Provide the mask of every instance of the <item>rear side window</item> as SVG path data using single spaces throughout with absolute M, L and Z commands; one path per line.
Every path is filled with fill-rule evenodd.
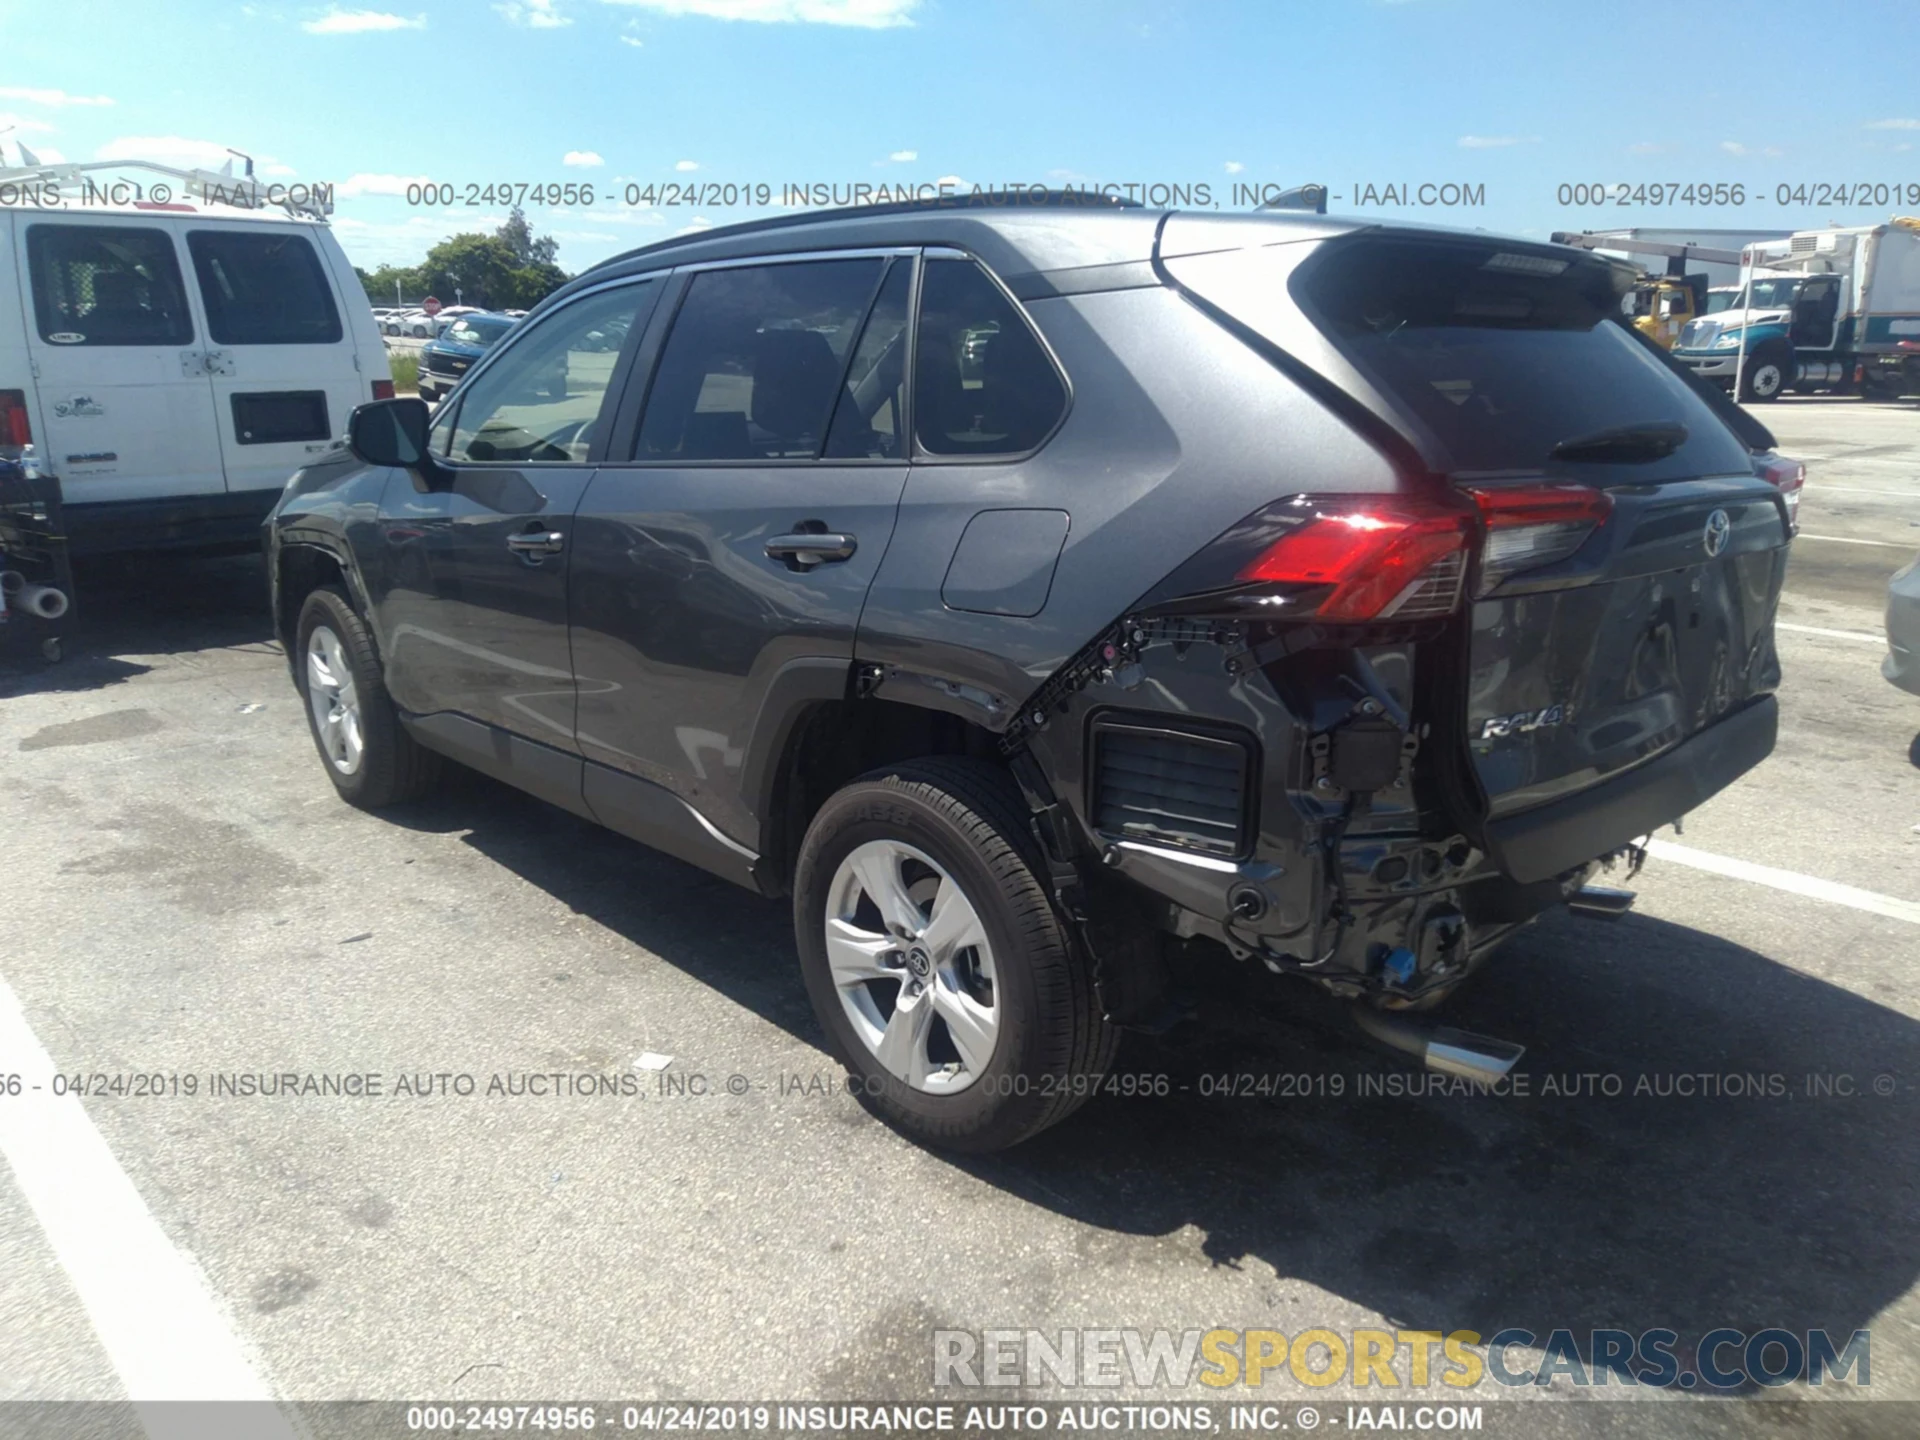
M 811 459 L 819 453 L 854 339 L 881 277 L 880 258 L 800 262 L 709 271 L 695 274 L 673 323 L 648 397 L 638 439 L 636 459 L 716 460 Z
M 1688 441 L 1664 459 L 1630 467 L 1635 478 L 1654 481 L 1692 474 L 1741 472 L 1747 468 L 1746 453 L 1713 412 L 1619 323 L 1626 280 L 1612 265 L 1579 257 L 1563 261 L 1528 251 L 1503 251 L 1495 244 L 1372 238 L 1336 244 L 1293 281 L 1300 304 L 1339 347 L 1437 440 L 1448 469 L 1457 472 L 1540 471 L 1557 444 L 1612 429 L 1678 421 L 1688 429 Z
M 342 324 L 321 262 L 309 241 L 302 235 L 276 232 L 250 233 L 206 231 L 189 233 L 188 242 L 207 314 L 210 336 L 215 344 L 260 345 L 331 344 L 342 339 Z
M 38 224 L 27 227 L 29 267 L 38 332 L 47 343 L 76 346 L 163 346 L 189 344 L 194 336 L 172 238 L 162 230 Z
M 933 455 L 972 456 L 1017 454 L 1033 449 L 1052 431 L 1066 409 L 1067 389 L 1045 349 L 1008 297 L 974 261 L 933 257 L 926 264 L 922 287 L 914 385 L 915 429 L 920 448 Z

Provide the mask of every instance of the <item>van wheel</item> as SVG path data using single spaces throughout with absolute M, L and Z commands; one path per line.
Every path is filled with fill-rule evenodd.
M 1742 399 L 1752 402 L 1766 403 L 1776 400 L 1788 384 L 1792 367 L 1791 357 L 1777 347 L 1764 347 L 1750 357 L 1743 373 Z
M 296 675 L 307 702 L 310 728 L 330 781 L 347 802 L 370 810 L 418 797 L 430 787 L 440 770 L 439 757 L 419 746 L 400 724 L 397 711 L 387 693 L 368 630 L 343 592 L 330 586 L 314 589 L 303 603 L 296 629 Z
M 794 889 L 796 934 L 802 972 L 814 1008 L 865 1107 L 918 1141 L 959 1151 L 988 1152 L 1014 1145 L 1064 1118 L 1092 1094 L 1111 1062 L 1119 1033 L 1103 1019 L 1089 961 L 1065 931 L 1042 884 L 1022 796 L 1003 770 L 977 759 L 936 758 L 888 767 L 852 783 L 829 798 L 811 823 L 800 852 Z

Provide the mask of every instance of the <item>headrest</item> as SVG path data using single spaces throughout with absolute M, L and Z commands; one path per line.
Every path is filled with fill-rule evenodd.
M 751 417 L 754 424 L 778 437 L 791 438 L 817 433 L 824 425 L 841 368 L 825 335 L 809 330 L 775 330 L 761 333 L 755 336 Z

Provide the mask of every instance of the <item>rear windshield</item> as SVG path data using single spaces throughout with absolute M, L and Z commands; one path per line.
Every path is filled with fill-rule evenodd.
M 1745 471 L 1747 453 L 1705 403 L 1619 323 L 1630 278 L 1614 266 L 1580 257 L 1566 260 L 1490 244 L 1371 237 L 1332 246 L 1293 281 L 1302 306 L 1343 352 L 1430 433 L 1451 472 L 1539 471 L 1557 444 L 1618 428 L 1678 421 L 1689 432 L 1686 443 L 1666 458 L 1631 467 L 1637 479 Z

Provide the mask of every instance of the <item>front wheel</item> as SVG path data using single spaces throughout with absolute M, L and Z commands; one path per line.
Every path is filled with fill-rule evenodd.
M 1104 1020 L 1088 960 L 1065 931 L 1040 880 L 1021 795 L 1003 770 L 981 761 L 941 758 L 894 766 L 856 781 L 830 797 L 811 824 L 801 850 L 794 889 L 796 938 L 805 982 L 818 1017 L 850 1073 L 850 1085 L 871 1112 L 919 1141 L 955 1150 L 985 1152 L 1012 1146 L 1064 1118 L 1096 1090 L 1112 1059 L 1118 1033 Z
M 1789 383 L 1793 366 L 1790 357 L 1777 349 L 1767 348 L 1758 351 L 1747 360 L 1742 379 L 1742 399 L 1752 402 L 1768 403 L 1776 400 Z
M 313 590 L 303 603 L 296 628 L 296 664 L 313 737 L 329 778 L 343 799 L 361 808 L 374 809 L 419 796 L 429 787 L 440 769 L 438 757 L 419 746 L 400 724 L 398 712 L 388 695 L 368 628 L 342 592 L 329 586 Z

